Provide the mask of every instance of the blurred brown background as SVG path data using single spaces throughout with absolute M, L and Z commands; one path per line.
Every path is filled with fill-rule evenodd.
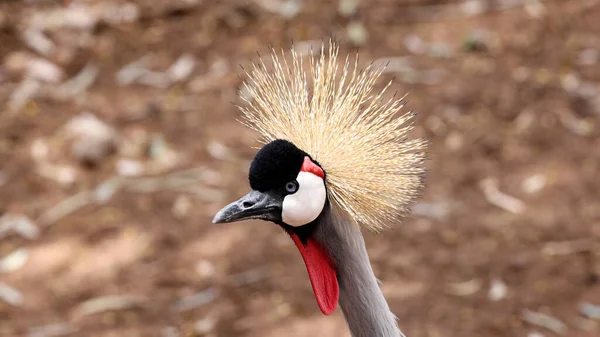
M 600 95 L 600 1 L 470 0 L 465 2 L 429 0 L 329 1 L 271 0 L 237 1 L 189 0 L 87 1 L 13 0 L 0 3 L 0 336 L 349 336 L 340 311 L 326 318 L 318 311 L 302 259 L 288 237 L 274 225 L 258 221 L 216 226 L 209 222 L 218 209 L 247 191 L 247 169 L 255 151 L 255 134 L 236 122 L 242 71 L 237 67 L 268 53 L 268 45 L 289 49 L 292 40 L 304 52 L 331 34 L 342 40 L 342 56 L 359 50 L 362 62 L 391 61 L 380 83 L 395 76 L 394 91 L 409 92 L 409 108 L 419 111 L 416 134 L 431 138 L 428 184 L 411 217 L 380 235 L 366 233 L 372 263 L 403 331 L 409 336 L 600 336 L 600 297 L 598 247 L 600 232 Z

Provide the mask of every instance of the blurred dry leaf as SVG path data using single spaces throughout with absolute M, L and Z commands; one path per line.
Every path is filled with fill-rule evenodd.
M 40 232 L 38 228 L 31 219 L 24 215 L 20 214 L 4 213 L 0 218 L 0 238 L 7 236 L 10 231 L 14 232 L 18 234 L 23 237 L 31 240 L 39 237 Z
M 448 293 L 458 296 L 469 296 L 474 294 L 479 291 L 482 285 L 481 280 L 477 279 L 473 279 L 468 281 L 460 283 L 453 283 L 448 285 Z
M 16 289 L 4 283 L 0 282 L 0 300 L 1 300 L 13 306 L 17 306 L 18 307 L 22 305 L 24 301 L 23 295 Z
M 28 77 L 20 83 L 19 87 L 12 92 L 9 99 L 8 106 L 9 110 L 14 114 L 20 112 L 23 107 L 31 100 L 35 98 L 41 88 L 41 84 L 38 80 Z

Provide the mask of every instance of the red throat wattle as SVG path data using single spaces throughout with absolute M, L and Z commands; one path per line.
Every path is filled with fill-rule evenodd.
M 305 245 L 296 234 L 291 231 L 289 233 L 300 252 L 305 263 L 316 299 L 319 307 L 323 314 L 328 315 L 332 313 L 335 309 L 339 298 L 339 288 L 336 273 L 330 258 L 327 254 L 316 241 L 310 238 L 307 240 Z

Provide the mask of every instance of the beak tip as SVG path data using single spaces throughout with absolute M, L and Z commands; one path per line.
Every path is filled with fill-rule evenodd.
M 224 219 L 221 213 L 222 212 L 220 212 L 216 214 L 212 220 L 212 222 L 213 224 L 217 224 L 222 223 Z

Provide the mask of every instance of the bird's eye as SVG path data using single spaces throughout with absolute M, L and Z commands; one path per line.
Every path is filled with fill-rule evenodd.
M 286 183 L 285 187 L 286 191 L 287 192 L 291 194 L 296 192 L 298 189 L 298 182 L 296 181 L 291 181 L 287 183 Z

